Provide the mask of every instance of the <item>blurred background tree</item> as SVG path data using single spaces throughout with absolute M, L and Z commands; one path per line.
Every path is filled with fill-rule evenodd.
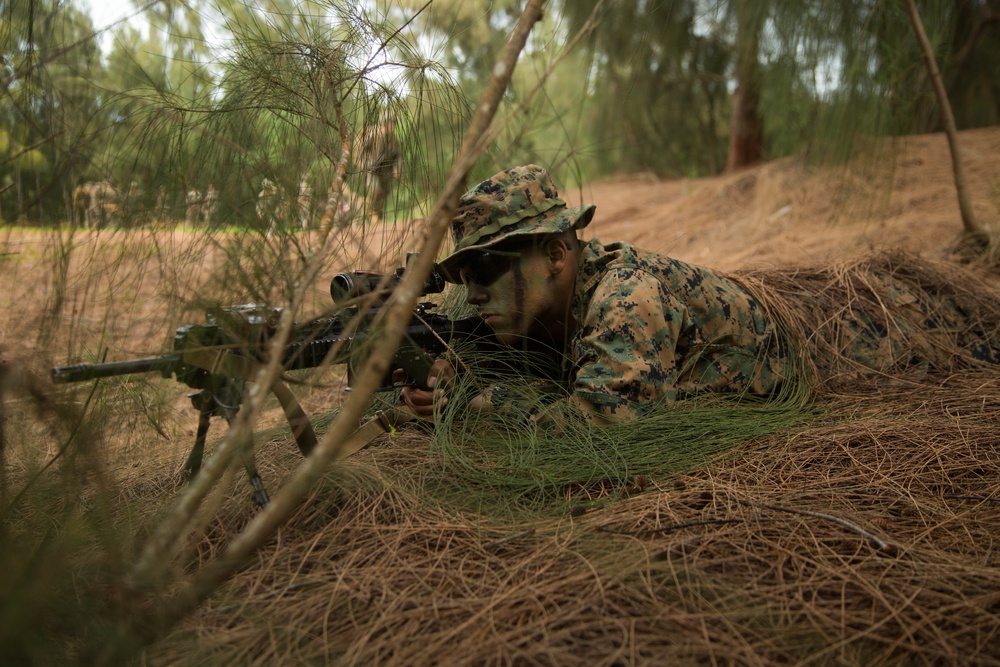
M 337 94 L 350 133 L 392 116 L 407 168 L 389 205 L 390 218 L 416 218 L 441 182 L 496 53 L 510 31 L 523 3 L 513 0 L 379 0 L 369 3 L 211 0 L 185 3 L 175 0 L 139 5 L 147 30 L 126 22 L 111 28 L 111 39 L 97 41 L 89 14 L 77 3 L 34 0 L 5 4 L 0 29 L 4 90 L 0 103 L 0 213 L 5 221 L 57 223 L 68 219 L 71 192 L 79 182 L 109 180 L 123 189 L 136 180 L 148 205 L 161 185 L 168 190 L 175 215 L 188 189 L 218 187 L 233 224 L 253 224 L 249 211 L 263 178 L 277 179 L 291 192 L 308 173 L 313 188 L 323 192 L 340 143 L 330 139 L 330 99 L 318 102 L 319 53 L 339 53 L 341 66 L 361 77 Z M 552 0 L 522 59 L 506 102 L 510 120 L 473 177 L 513 163 L 538 162 L 550 166 L 567 187 L 606 175 L 647 171 L 665 177 L 702 176 L 796 153 L 820 160 L 849 155 L 858 137 L 893 136 L 941 130 L 938 110 L 901 2 L 824 0 Z M 920 0 L 919 4 L 960 129 L 996 124 L 1000 117 L 1000 0 Z M 567 42 L 595 12 L 600 24 L 577 49 L 567 51 Z M 348 185 L 366 191 L 360 168 L 352 164 Z M 521 100 L 546 77 L 540 93 L 524 107 Z

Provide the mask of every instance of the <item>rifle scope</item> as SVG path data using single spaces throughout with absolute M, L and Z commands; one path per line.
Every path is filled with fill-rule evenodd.
M 379 272 L 359 270 L 335 275 L 331 281 L 330 292 L 334 302 L 340 304 L 376 292 L 380 294 L 380 301 L 383 301 L 400 282 L 405 268 L 401 267 L 391 274 L 384 274 Z M 438 271 L 434 269 L 421 290 L 422 295 L 443 292 L 445 285 L 445 281 Z

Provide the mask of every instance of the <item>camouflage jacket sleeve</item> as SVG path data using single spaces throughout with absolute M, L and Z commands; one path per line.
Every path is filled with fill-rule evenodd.
M 679 362 L 677 348 L 687 315 L 684 304 L 668 291 L 663 283 L 650 273 L 628 269 L 618 269 L 606 273 L 597 285 L 573 342 L 572 401 L 576 407 L 590 414 L 592 422 L 603 423 L 628 420 L 650 411 L 655 405 L 676 400 Z

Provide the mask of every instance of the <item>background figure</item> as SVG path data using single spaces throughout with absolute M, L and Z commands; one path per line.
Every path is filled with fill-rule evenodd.
M 89 182 L 80 184 L 74 189 L 73 198 L 73 205 L 74 221 L 88 228 L 100 228 L 104 226 L 110 221 L 117 221 L 119 217 L 119 192 L 106 180 L 102 182 Z
M 398 180 L 402 166 L 402 149 L 394 130 L 394 121 L 388 120 L 380 124 L 366 126 L 363 130 L 355 150 L 357 166 L 365 173 L 366 181 L 368 207 L 381 221 L 383 217 L 386 200 L 393 180 Z
M 118 222 L 120 218 L 119 213 L 119 192 L 108 179 L 101 182 L 90 184 L 90 204 L 87 211 L 87 227 L 102 228 L 111 222 Z
M 305 230 L 311 226 L 313 204 L 312 189 L 307 177 L 304 175 L 299 184 L 299 190 L 296 203 L 302 229 Z
M 79 184 L 73 191 L 72 207 L 73 211 L 73 223 L 83 226 L 90 226 L 87 217 L 91 202 L 91 189 L 95 184 L 87 182 Z
M 142 198 L 144 193 L 138 181 L 132 180 L 125 191 L 121 196 L 120 207 L 120 211 L 124 221 L 131 225 L 136 223 L 134 221 L 142 207 Z
M 219 197 L 218 192 L 215 188 L 214 184 L 210 183 L 204 198 L 202 210 L 202 219 L 206 227 L 212 226 L 212 219 L 217 206 Z
M 156 197 L 156 208 L 158 220 L 165 221 L 168 216 L 168 201 L 166 187 L 162 184 L 158 189 Z
M 185 222 L 190 225 L 197 223 L 200 218 L 200 214 L 203 202 L 201 192 L 196 188 L 191 188 L 186 195 L 186 203 Z
M 259 219 L 267 223 L 267 234 L 273 234 L 287 214 L 287 208 L 284 201 L 284 194 L 281 188 L 269 179 L 265 178 L 262 182 L 262 188 L 258 195 L 256 210 Z

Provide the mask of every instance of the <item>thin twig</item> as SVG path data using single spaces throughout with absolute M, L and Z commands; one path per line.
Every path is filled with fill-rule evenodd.
M 760 509 L 768 509 L 817 518 L 827 520 L 838 524 L 861 535 L 874 543 L 879 550 L 888 550 L 893 545 L 874 534 L 847 520 L 833 515 L 813 511 L 762 503 L 756 503 L 749 501 L 737 499 L 742 504 Z
M 486 544 L 482 547 L 487 550 L 492 550 L 509 542 L 519 539 L 532 536 L 536 530 L 532 527 L 515 534 L 502 538 L 496 540 Z
M 745 523 L 746 519 L 708 519 L 677 524 L 672 524 L 655 528 L 632 530 L 618 529 L 605 526 L 598 526 L 596 531 L 613 534 L 640 536 L 666 533 L 685 528 L 706 525 L 717 525 L 739 523 Z

